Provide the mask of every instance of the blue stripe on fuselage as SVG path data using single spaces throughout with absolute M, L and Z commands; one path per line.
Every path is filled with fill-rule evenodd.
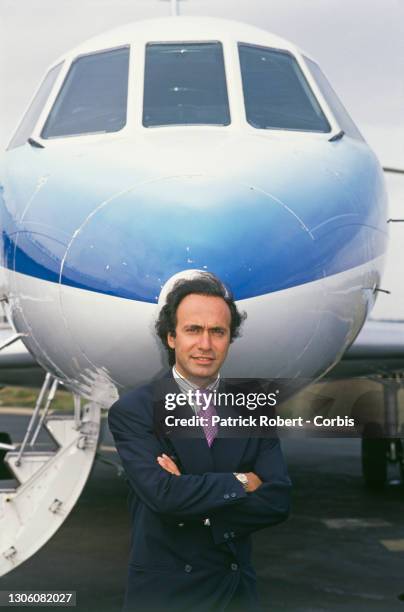
M 171 276 L 185 269 L 211 270 L 228 284 L 237 299 L 253 297 L 308 283 L 361 265 L 383 254 L 386 250 L 385 199 L 382 182 L 371 160 L 358 158 L 358 151 L 348 149 L 339 162 L 345 182 L 328 171 L 312 160 L 304 179 L 304 165 L 286 170 L 272 167 L 272 176 L 260 175 L 259 184 L 268 185 L 267 191 L 218 177 L 173 177 L 139 184 L 139 176 L 129 180 L 129 172 L 106 176 L 111 160 L 106 158 L 105 173 L 93 163 L 87 166 L 80 158 L 75 167 L 58 166 L 53 155 L 48 156 L 55 170 L 27 209 L 23 221 L 17 221 L 25 202 L 36 185 L 22 185 L 19 193 L 16 179 L 0 194 L 2 218 L 2 264 L 9 269 L 41 279 L 118 297 L 153 303 L 157 300 L 163 285 Z M 30 149 L 22 147 L 19 172 L 23 175 Z M 277 196 L 270 195 L 271 184 Z M 121 188 L 124 180 L 127 191 Z
M 273 232 L 262 231 L 263 220 L 257 219 L 257 225 L 236 221 L 225 233 L 216 218 L 211 226 L 212 219 L 189 218 L 186 223 L 187 231 L 166 215 L 161 224 L 165 229 L 165 235 L 159 238 L 156 226 L 154 244 L 149 230 L 141 223 L 118 234 L 103 214 L 92 227 L 80 232 L 66 254 L 62 275 L 60 275 L 60 265 L 68 245 L 44 235 L 28 231 L 19 232 L 17 247 L 11 235 L 2 234 L 7 255 L 6 266 L 21 273 L 45 280 L 114 296 L 148 302 L 156 302 L 163 284 L 174 274 L 185 269 L 201 269 L 213 271 L 232 289 L 237 300 L 277 291 L 317 280 L 356 267 L 384 253 L 388 236 L 378 229 L 355 223 L 322 229 L 322 233 L 314 232 L 312 237 L 280 208 L 272 214 Z

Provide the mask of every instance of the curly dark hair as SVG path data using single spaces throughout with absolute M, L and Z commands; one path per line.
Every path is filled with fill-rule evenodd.
M 165 305 L 161 309 L 155 325 L 156 332 L 168 353 L 169 366 L 175 365 L 175 351 L 169 347 L 167 340 L 168 335 L 175 336 L 176 325 L 177 323 L 176 313 L 180 303 L 187 295 L 196 294 L 207 296 L 219 297 L 223 299 L 229 307 L 231 316 L 230 329 L 230 342 L 239 336 L 241 324 L 247 317 L 246 313 L 240 313 L 237 308 L 231 292 L 225 286 L 214 274 L 208 272 L 204 272 L 193 278 L 188 278 L 178 279 L 167 296 Z

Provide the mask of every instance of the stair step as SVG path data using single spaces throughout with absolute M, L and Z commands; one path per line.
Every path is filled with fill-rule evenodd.
M 20 482 L 14 489 L 15 481 L 1 480 L 0 485 L 4 483 L 4 489 L 0 488 L 0 577 L 16 568 L 44 545 L 63 523 L 72 509 L 83 489 L 91 471 L 96 452 L 100 429 L 100 421 L 101 417 L 99 404 L 90 403 L 84 412 L 80 428 L 76 428 L 74 419 L 70 418 L 55 419 L 50 417 L 45 427 L 60 445 L 56 452 L 34 451 L 27 450 L 22 457 L 20 466 L 15 466 L 19 453 L 11 450 L 5 459 L 8 465 Z
M 4 493 L 5 494 L 10 493 L 14 493 L 19 484 L 17 480 L 13 478 L 14 479 L 0 480 L 0 493 Z
M 74 420 L 69 414 L 69 418 L 58 416 L 57 414 L 56 418 L 52 417 L 47 419 L 45 424 L 47 429 L 59 446 L 63 447 L 69 444 L 73 440 L 77 437 L 78 433 L 77 432 L 76 425 Z
M 22 484 L 28 481 L 34 473 L 35 473 L 52 458 L 56 454 L 53 452 L 36 452 L 24 452 L 20 465 L 16 465 L 18 454 L 17 452 L 9 452 L 4 460 L 12 473 L 18 481 Z

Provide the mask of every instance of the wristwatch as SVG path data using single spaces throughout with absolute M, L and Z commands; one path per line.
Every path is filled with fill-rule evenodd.
M 243 486 L 245 491 L 247 491 L 248 485 L 248 478 L 246 474 L 244 473 L 234 473 L 234 476 L 241 482 Z

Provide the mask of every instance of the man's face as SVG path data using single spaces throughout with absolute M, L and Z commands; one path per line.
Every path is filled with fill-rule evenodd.
M 180 303 L 177 309 L 177 315 L 176 336 L 169 334 L 167 338 L 170 348 L 175 349 L 176 363 L 176 368 L 180 374 L 189 380 L 202 387 L 215 379 L 227 355 L 230 342 L 230 330 L 231 316 L 229 307 L 223 299 L 219 297 L 189 294 Z

